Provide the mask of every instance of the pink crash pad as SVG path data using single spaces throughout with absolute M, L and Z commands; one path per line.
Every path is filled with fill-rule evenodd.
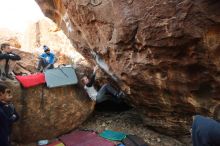
M 84 131 L 76 130 L 69 134 L 64 135 L 59 138 L 65 145 L 66 146 L 116 146 L 113 143 L 100 137 L 94 132 L 88 131 Z

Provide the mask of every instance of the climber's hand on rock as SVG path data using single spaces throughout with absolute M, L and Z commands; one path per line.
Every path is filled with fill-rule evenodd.
M 94 72 L 96 72 L 98 69 L 99 68 L 97 64 L 94 68 Z

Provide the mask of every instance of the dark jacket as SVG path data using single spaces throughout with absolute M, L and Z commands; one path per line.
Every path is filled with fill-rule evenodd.
M 16 54 L 11 52 L 12 53 L 4 53 L 0 52 L 0 60 L 5 59 L 8 61 L 9 60 L 21 60 L 21 57 L 20 56 Z
M 11 128 L 12 124 L 18 120 L 19 118 L 19 117 L 16 111 L 15 110 L 14 106 L 11 104 L 5 104 L 1 102 L 0 103 L 0 146 L 10 146 L 10 142 L 9 137 L 11 133 Z
M 192 127 L 192 134 L 193 146 L 220 146 L 220 123 L 212 119 L 205 117 L 197 115 L 194 120 Z

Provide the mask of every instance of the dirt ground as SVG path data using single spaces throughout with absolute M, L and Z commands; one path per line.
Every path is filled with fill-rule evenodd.
M 140 117 L 137 112 L 133 109 L 129 107 L 122 105 L 118 106 L 113 104 L 106 103 L 108 104 L 98 105 L 95 111 L 87 121 L 82 124 L 79 128 L 83 129 L 92 130 L 96 131 L 100 133 L 104 130 L 111 130 L 123 132 L 127 134 L 133 134 L 137 135 L 142 138 L 147 142 L 149 146 L 192 146 L 191 141 L 190 135 L 177 139 L 158 133 L 154 131 L 148 127 L 144 126 L 142 121 Z M 31 144 L 23 145 L 12 145 L 15 146 L 36 146 L 36 142 Z M 119 142 L 113 142 L 116 144 Z
M 101 132 L 104 130 L 111 130 L 123 132 L 129 134 L 135 134 L 141 137 L 147 142 L 149 146 L 191 146 L 191 141 L 190 136 L 187 136 L 180 139 L 182 140 L 178 140 L 158 133 L 143 125 L 140 118 L 138 117 L 137 113 L 132 110 L 128 110 L 130 111 L 120 112 L 121 113 L 115 112 L 105 112 L 97 111 L 91 116 L 90 120 L 86 121 L 80 128 L 92 130 L 97 130 L 95 131 Z

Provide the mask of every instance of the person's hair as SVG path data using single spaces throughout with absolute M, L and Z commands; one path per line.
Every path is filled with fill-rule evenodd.
M 4 84 L 0 83 L 0 93 L 5 93 L 5 90 L 8 89 L 8 88 L 9 87 Z
M 1 43 L 1 50 L 7 47 L 8 46 L 9 46 L 11 45 L 7 43 L 3 43 L 2 45 Z
M 82 83 L 84 81 L 82 80 L 86 77 L 87 78 L 89 77 L 87 75 L 83 75 L 81 78 Z

